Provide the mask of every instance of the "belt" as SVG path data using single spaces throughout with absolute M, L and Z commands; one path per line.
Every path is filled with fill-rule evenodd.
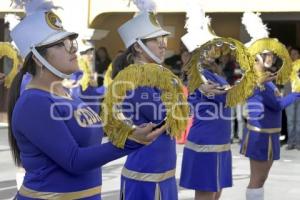
M 190 149 L 196 152 L 222 152 L 229 151 L 231 149 L 231 145 L 230 144 L 216 145 L 199 145 L 190 141 L 187 141 L 185 145 L 185 149 L 186 148 Z
M 247 124 L 247 128 L 252 131 L 262 133 L 268 133 L 270 134 L 275 133 L 279 133 L 281 132 L 281 128 L 261 128 L 253 126 L 249 124 Z
M 142 173 L 130 170 L 124 167 L 122 170 L 122 176 L 126 177 L 127 178 L 139 181 L 156 182 L 161 182 L 175 176 L 175 169 L 167 171 L 163 173 Z
M 84 190 L 73 192 L 60 193 L 54 192 L 43 192 L 37 191 L 27 188 L 23 185 L 22 185 L 19 191 L 19 194 L 25 197 L 27 197 L 37 199 L 53 199 L 62 200 L 77 199 L 90 197 L 96 195 L 100 195 L 101 193 L 101 186 L 99 186 Z

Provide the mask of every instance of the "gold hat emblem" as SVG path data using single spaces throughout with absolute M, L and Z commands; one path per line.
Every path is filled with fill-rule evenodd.
M 46 17 L 46 21 L 50 28 L 51 27 L 53 29 L 57 30 L 61 30 L 63 29 L 62 22 L 60 19 L 55 13 L 51 12 L 47 12 L 45 16 Z
M 155 14 L 152 12 L 151 13 L 150 11 L 149 16 L 150 21 L 154 26 L 161 27 L 157 19 Z

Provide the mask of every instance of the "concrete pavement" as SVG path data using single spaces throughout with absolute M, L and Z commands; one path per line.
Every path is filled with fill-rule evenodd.
M 300 200 L 300 151 L 295 150 L 287 151 L 283 148 L 282 148 L 280 161 L 275 162 L 271 170 L 269 178 L 265 186 L 265 200 L 280 200 L 284 199 L 289 200 Z M 0 128 L 0 200 L 11 199 L 16 191 L 16 184 L 15 177 L 16 169 L 13 164 L 11 157 L 7 140 L 7 128 Z M 234 187 L 224 190 L 221 200 L 244 200 L 245 189 L 249 180 L 249 161 L 238 154 L 239 146 L 235 144 L 232 145 L 233 159 L 233 167 Z M 121 158 L 110 163 L 103 167 L 103 200 L 117 200 L 119 195 L 120 182 L 119 180 L 120 174 L 125 158 Z M 194 195 L 193 191 L 179 188 L 179 200 L 192 200 Z M 177 149 L 178 156 L 176 177 L 178 180 L 180 173 L 183 146 L 178 144 Z

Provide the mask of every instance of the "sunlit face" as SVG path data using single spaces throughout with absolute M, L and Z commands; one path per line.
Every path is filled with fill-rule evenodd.
M 145 44 L 153 54 L 159 58 L 160 60 L 164 60 L 165 58 L 166 51 L 167 45 L 167 37 L 165 36 L 159 36 L 159 37 L 148 39 L 147 40 L 145 43 Z M 148 55 L 144 56 L 146 57 L 150 60 L 152 60 Z
M 189 61 L 191 57 L 191 54 L 187 51 L 183 51 L 181 55 L 181 59 L 183 66 L 187 64 Z
M 76 56 L 77 49 L 78 49 L 76 40 L 72 40 L 72 39 L 67 38 L 63 40 L 54 44 L 53 47 L 51 44 L 51 47 L 47 48 L 46 58 L 49 63 L 50 64 L 58 70 L 66 74 L 71 74 L 78 70 L 79 69 L 77 59 L 77 54 Z
M 87 51 L 85 55 L 86 59 L 87 57 L 88 62 L 92 63 L 94 58 L 94 53 L 93 49 L 91 49 Z
M 292 61 L 294 61 L 300 58 L 300 55 L 298 50 L 294 49 L 293 48 L 290 52 L 290 54 Z
M 274 54 L 270 52 L 271 53 L 265 53 L 264 55 L 265 57 L 264 61 L 264 65 L 267 69 L 268 68 L 272 67 L 274 58 Z

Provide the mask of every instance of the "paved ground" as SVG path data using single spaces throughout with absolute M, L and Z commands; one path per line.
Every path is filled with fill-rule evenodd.
M 282 148 L 282 157 L 280 161 L 275 162 L 268 180 L 265 187 L 266 195 L 265 200 L 280 200 L 284 199 L 289 200 L 300 200 L 300 151 L 294 150 L 290 151 L 286 151 Z M 15 174 L 16 170 L 12 162 L 7 141 L 7 128 L 0 128 L 0 199 L 3 200 L 12 198 L 16 191 Z M 246 186 L 249 180 L 249 165 L 248 160 L 238 154 L 238 145 L 232 145 L 233 153 L 233 165 L 234 187 L 227 189 L 225 189 L 221 200 L 244 200 L 244 194 Z M 121 169 L 124 162 L 124 158 L 110 163 L 103 167 L 103 200 L 118 200 L 119 178 Z M 193 200 L 193 191 L 192 191 L 181 188 L 179 190 L 179 200 Z M 182 155 L 182 150 L 183 146 L 179 145 L 177 148 L 178 155 L 177 170 L 176 178 L 179 178 Z

